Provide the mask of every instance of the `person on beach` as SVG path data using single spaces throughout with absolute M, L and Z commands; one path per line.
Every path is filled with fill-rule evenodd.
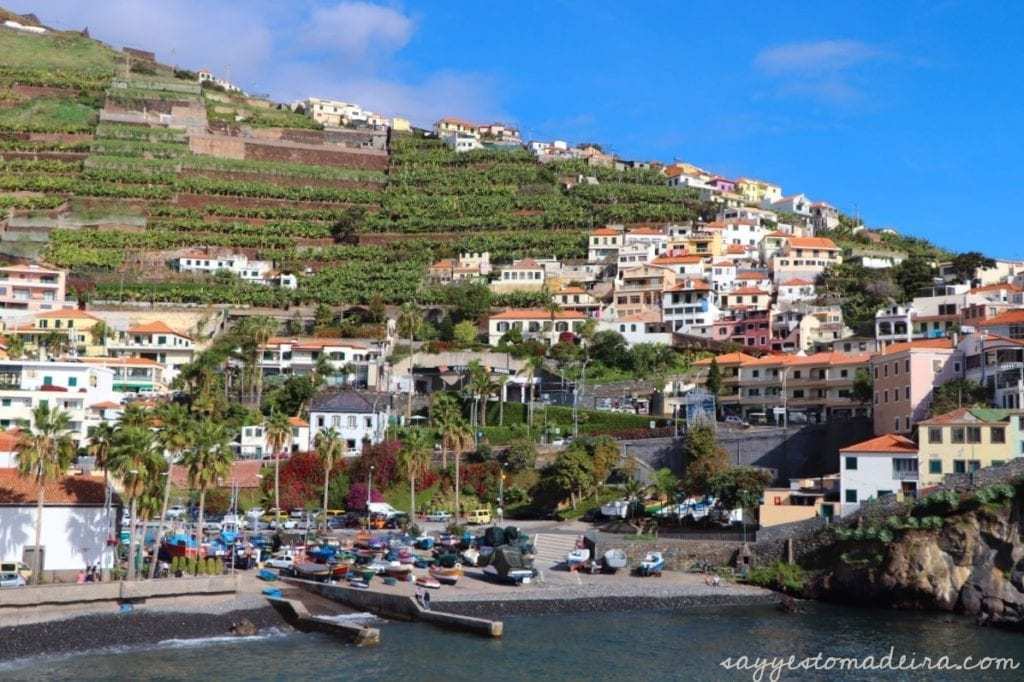
M 87 575 L 86 570 L 80 570 L 76 577 L 76 584 L 85 584 Z

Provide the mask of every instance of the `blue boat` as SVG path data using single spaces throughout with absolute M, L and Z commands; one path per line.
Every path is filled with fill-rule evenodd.
M 278 575 L 270 569 L 261 569 L 257 575 L 258 578 L 264 581 L 270 582 L 278 580 Z
M 262 594 L 269 597 L 278 598 L 282 598 L 282 593 L 281 589 L 277 588 L 265 588 L 262 590 Z
M 334 559 L 338 552 L 336 547 L 327 544 L 323 544 L 306 550 L 306 555 L 312 560 L 321 563 L 327 563 Z
M 430 550 L 434 547 L 435 539 L 431 536 L 422 536 L 418 538 L 417 537 L 415 545 L 418 549 L 425 550 Z

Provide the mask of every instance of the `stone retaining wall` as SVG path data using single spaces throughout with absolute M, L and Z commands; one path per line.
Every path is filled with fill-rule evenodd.
M 237 592 L 238 581 L 235 575 L 176 578 L 136 581 L 114 581 L 80 584 L 48 584 L 0 591 L 0 609 L 34 607 L 50 604 L 66 604 L 130 600 L 189 595 L 219 594 Z

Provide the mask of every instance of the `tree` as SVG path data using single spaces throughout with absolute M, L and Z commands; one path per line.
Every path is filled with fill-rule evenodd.
M 931 264 L 933 259 L 920 255 L 911 255 L 891 269 L 893 279 L 900 292 L 900 301 L 904 302 L 912 299 L 928 286 L 932 285 L 935 271 Z
M 683 447 L 684 453 L 685 471 L 682 483 L 682 490 L 689 496 L 705 495 L 710 493 L 709 480 L 728 467 L 728 458 L 726 452 L 718 445 L 713 428 L 709 425 L 698 424 L 691 427 L 687 432 Z
M 535 468 L 537 453 L 536 448 L 532 440 L 522 439 L 511 443 L 505 454 L 504 460 L 512 472 L 518 472 Z
M 730 510 L 739 508 L 748 509 L 759 506 L 765 489 L 772 482 L 773 476 L 769 471 L 760 468 L 739 466 L 727 469 L 711 477 L 708 482 L 710 492 L 716 499 L 716 503 L 721 509 Z
M 450 442 L 450 435 L 463 424 L 461 410 L 458 400 L 453 393 L 442 392 L 433 394 L 431 403 L 430 414 L 431 424 L 436 428 L 441 439 L 442 451 L 442 467 L 448 469 L 447 459 L 448 446 Z
M 19 474 L 32 480 L 38 486 L 32 580 L 38 585 L 42 568 L 41 562 L 42 530 L 46 486 L 63 476 L 74 455 L 74 445 L 70 435 L 71 421 L 67 413 L 55 409 L 51 410 L 47 403 L 40 403 L 33 411 L 33 426 L 21 435 L 16 446 L 16 455 Z
M 675 365 L 678 359 L 676 352 L 668 345 L 654 343 L 640 343 L 633 346 L 630 352 L 631 364 L 634 370 L 639 377 L 646 378 L 661 373 Z
M 405 473 L 410 483 L 410 519 L 414 520 L 416 512 L 415 497 L 415 482 L 418 475 L 429 465 L 433 443 L 425 430 L 415 430 L 408 433 L 403 442 L 399 455 L 399 465 Z
M 386 305 L 383 296 L 378 293 L 370 297 L 367 309 L 369 320 L 374 323 L 382 323 L 386 318 Z
M 12 359 L 21 359 L 25 354 L 25 345 L 24 341 L 20 335 L 11 335 L 6 337 L 7 355 Z
M 874 397 L 874 386 L 872 376 L 868 370 L 864 369 L 858 369 L 855 374 L 852 389 L 852 398 L 858 403 L 862 405 L 872 404 Z
M 453 332 L 454 339 L 459 346 L 464 347 L 469 347 L 475 345 L 477 341 L 478 331 L 476 325 L 469 320 L 464 320 L 454 325 Z
M 199 537 L 202 537 L 205 509 L 206 492 L 229 474 L 233 456 L 227 432 L 222 424 L 210 421 L 203 421 L 198 423 L 193 435 L 192 445 L 182 458 L 183 465 L 187 467 L 191 487 L 199 490 L 199 512 L 198 517 Z
M 545 470 L 544 478 L 552 483 L 557 491 L 563 495 L 569 497 L 571 508 L 576 509 L 578 501 L 582 500 L 584 491 L 592 487 L 593 478 L 592 461 L 583 447 L 579 447 L 575 445 L 560 453 L 552 464 Z
M 721 391 L 722 381 L 721 370 L 717 361 L 717 357 L 712 357 L 711 362 L 705 384 L 706 389 L 716 400 L 717 406 L 717 399 L 720 395 Z
M 268 421 L 266 435 L 267 445 L 274 459 L 274 499 L 275 509 L 280 510 L 280 460 L 286 446 L 292 442 L 292 428 L 287 414 L 279 412 L 272 412 Z
M 89 330 L 90 337 L 93 345 L 105 345 L 107 338 L 114 338 L 114 331 L 105 321 L 102 320 L 95 322 Z
M 679 480 L 668 467 L 655 470 L 652 482 L 652 488 L 658 496 L 660 501 L 667 502 L 673 499 L 677 491 L 679 484 Z
M 994 268 L 996 264 L 995 260 L 975 251 L 971 251 L 956 255 L 952 260 L 950 264 L 950 268 L 954 274 L 958 282 L 971 284 L 978 270 Z
M 956 379 L 940 385 L 933 390 L 933 394 L 930 412 L 932 417 L 944 414 L 962 407 L 978 407 L 987 405 L 990 398 L 990 391 L 984 386 L 974 381 L 963 379 Z
M 366 211 L 363 207 L 348 207 L 342 214 L 331 226 L 331 235 L 337 243 L 354 245 L 358 245 L 358 228 L 364 219 Z
M 321 303 L 316 306 L 314 317 L 314 327 L 321 329 L 333 326 L 335 317 L 331 308 L 327 304 Z
M 318 432 L 315 438 L 315 446 L 322 465 L 324 469 L 323 516 L 325 527 L 326 524 L 331 471 L 336 461 L 342 456 L 344 443 L 339 433 L 332 427 Z
M 130 425 L 118 427 L 112 451 L 111 468 L 121 480 L 122 492 L 129 504 L 130 512 L 130 520 L 127 576 L 130 581 L 135 578 L 137 561 L 136 542 L 139 514 L 139 499 L 166 468 L 166 463 L 152 431 L 146 426 Z
M 648 487 L 632 476 L 625 481 L 623 488 L 623 493 L 628 505 L 627 515 L 632 519 L 636 514 L 637 510 L 643 509 L 648 490 Z
M 629 364 L 629 348 L 626 339 L 618 332 L 612 330 L 596 331 L 590 344 L 590 354 L 593 359 L 608 367 L 623 369 L 627 368 Z
M 186 409 L 179 404 L 169 403 L 159 410 L 160 426 L 157 436 L 157 440 L 167 457 L 168 463 L 167 475 L 164 481 L 161 507 L 157 532 L 154 538 L 154 545 L 153 558 L 157 557 L 160 543 L 164 530 L 171 486 L 171 468 L 178 460 L 183 452 L 191 445 L 194 426 Z M 151 561 L 149 577 L 154 578 L 157 561 Z
M 491 291 L 486 284 L 470 280 L 464 280 L 445 287 L 446 302 L 454 307 L 459 320 L 465 320 L 476 321 L 489 312 L 491 308 Z
M 415 339 L 423 322 L 423 318 L 422 314 L 417 306 L 410 302 L 406 302 L 401 307 L 397 321 L 397 330 L 399 337 L 406 338 L 411 341 Z
M 476 411 L 477 418 L 474 428 L 478 425 L 486 427 L 486 409 L 490 396 L 495 392 L 497 385 L 492 379 L 489 369 L 485 367 L 477 360 L 472 360 L 468 366 L 468 388 L 475 404 L 479 401 L 479 407 Z
M 250 377 L 250 384 L 254 389 L 253 402 L 258 408 L 262 402 L 262 381 L 263 373 L 259 363 L 263 348 L 278 330 L 278 323 L 275 319 L 265 316 L 258 316 L 245 319 L 239 326 L 239 333 L 243 343 L 243 349 L 246 355 L 246 364 Z

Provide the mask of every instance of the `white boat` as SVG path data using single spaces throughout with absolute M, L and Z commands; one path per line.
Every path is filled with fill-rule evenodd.
M 613 573 L 627 566 L 627 557 L 625 553 L 622 549 L 608 549 L 603 555 L 603 566 L 606 571 Z
M 590 550 L 585 548 L 578 548 L 568 552 L 566 559 L 566 563 L 570 569 L 582 566 L 590 559 Z
M 640 563 L 638 571 L 641 576 L 651 576 L 653 575 L 660 576 L 664 566 L 664 559 L 661 552 L 648 552 Z
M 604 517 L 625 519 L 627 517 L 629 508 L 629 500 L 619 500 L 607 503 L 601 506 L 601 513 Z

